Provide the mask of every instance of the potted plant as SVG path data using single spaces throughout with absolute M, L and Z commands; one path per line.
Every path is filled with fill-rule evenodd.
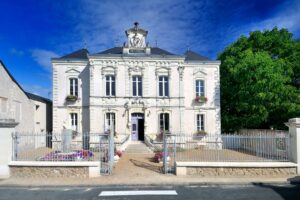
M 66 97 L 66 101 L 69 102 L 74 102 L 78 100 L 78 97 L 77 96 L 69 95 Z
M 208 98 L 207 100 L 207 97 L 203 96 L 196 96 L 196 99 L 195 97 L 194 102 L 199 103 L 203 103 L 207 102 Z
M 207 134 L 207 132 L 203 130 L 197 130 L 195 133 L 196 136 L 206 136 Z

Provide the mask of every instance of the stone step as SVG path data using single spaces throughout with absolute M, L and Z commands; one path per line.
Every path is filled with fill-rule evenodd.
M 125 149 L 125 153 L 134 154 L 140 154 L 138 153 L 142 154 L 151 153 L 153 152 L 143 143 L 140 142 L 138 143 L 129 144 L 127 148 Z

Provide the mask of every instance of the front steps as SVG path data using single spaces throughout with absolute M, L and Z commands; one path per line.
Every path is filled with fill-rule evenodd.
M 125 153 L 130 154 L 148 154 L 153 153 L 145 144 L 145 143 L 138 141 L 133 141 L 135 142 L 130 142 L 125 150 Z

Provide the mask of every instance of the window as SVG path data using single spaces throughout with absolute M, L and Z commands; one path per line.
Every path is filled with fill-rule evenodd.
M 162 113 L 159 115 L 160 129 L 161 130 L 169 131 L 169 114 L 167 113 Z
M 106 113 L 105 118 L 105 131 L 107 131 L 111 129 L 112 128 L 112 124 L 115 130 L 115 124 L 116 126 L 115 119 L 115 113 Z
M 78 117 L 77 113 L 70 113 L 70 119 L 71 129 L 75 131 L 77 131 L 78 125 Z
M 204 123 L 204 115 L 202 114 L 197 114 L 197 131 L 204 131 L 205 130 Z
M 133 96 L 136 97 L 141 97 L 142 95 L 142 77 L 140 76 L 133 76 L 132 80 L 133 92 Z
M 160 76 L 159 79 L 159 96 L 162 97 L 168 97 L 169 95 L 169 86 L 168 77 L 166 76 Z
M 107 75 L 109 76 L 106 76 L 106 96 L 115 96 L 115 76 L 111 75 Z
M 196 96 L 205 96 L 204 87 L 204 80 L 196 80 Z
M 70 95 L 74 96 L 78 96 L 78 79 L 76 78 L 71 78 L 69 79 L 70 81 Z
M 5 98 L 1 98 L 0 96 L 0 112 L 4 113 L 7 112 L 7 99 Z

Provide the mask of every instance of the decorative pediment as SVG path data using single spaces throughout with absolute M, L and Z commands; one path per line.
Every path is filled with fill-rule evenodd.
M 156 68 L 155 72 L 156 76 L 161 75 L 168 75 L 169 77 L 171 70 L 171 69 L 172 68 L 163 66 L 161 67 Z
M 198 69 L 194 71 L 193 75 L 196 76 L 194 75 L 206 76 L 207 75 L 206 70 L 202 69 Z
M 74 74 L 78 74 L 81 72 L 76 69 L 72 68 L 70 70 L 69 68 L 66 72 L 65 70 L 65 73 Z
M 116 75 L 117 73 L 117 68 L 113 66 L 104 66 L 106 67 L 102 67 L 101 70 L 101 74 L 103 75 L 108 74 L 112 74 Z

